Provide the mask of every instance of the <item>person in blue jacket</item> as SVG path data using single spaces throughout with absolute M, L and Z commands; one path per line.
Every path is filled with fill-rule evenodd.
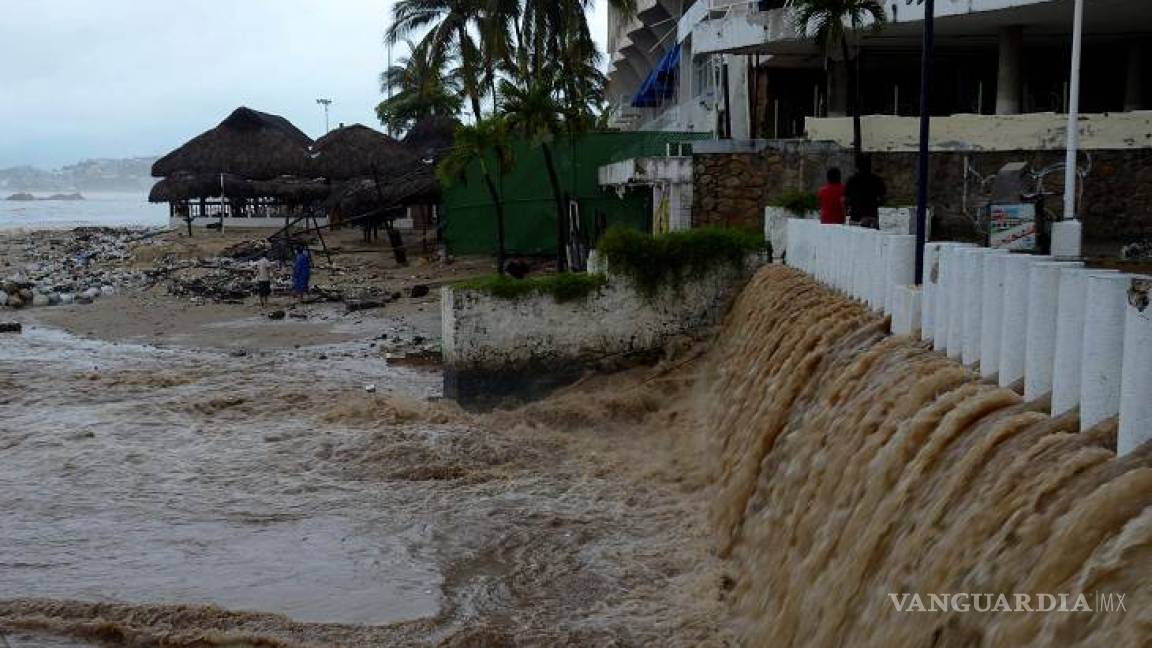
M 299 300 L 309 291 L 311 267 L 312 261 L 310 250 L 306 246 L 302 245 L 297 248 L 297 252 L 294 263 L 293 270 L 293 290 Z

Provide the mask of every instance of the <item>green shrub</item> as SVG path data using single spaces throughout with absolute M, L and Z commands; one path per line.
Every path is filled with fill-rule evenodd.
M 649 297 L 655 296 L 663 287 L 671 285 L 680 290 L 686 278 L 699 276 L 722 264 L 727 264 L 735 268 L 742 268 L 748 255 L 763 248 L 763 236 L 736 229 L 720 228 L 703 228 L 670 233 L 653 237 L 631 228 L 615 225 L 602 236 L 596 248 L 612 272 L 622 274 L 632 279 L 640 292 Z
M 455 288 L 482 292 L 502 299 L 515 299 L 534 294 L 549 295 L 558 303 L 584 299 L 607 283 L 606 276 L 598 274 L 574 273 L 549 274 L 518 279 L 506 276 L 493 275 L 461 281 L 453 284 Z
M 777 206 L 783 208 L 796 215 L 803 217 L 809 212 L 819 210 L 820 206 L 818 196 L 814 193 L 799 191 L 787 191 L 779 196 L 773 203 Z

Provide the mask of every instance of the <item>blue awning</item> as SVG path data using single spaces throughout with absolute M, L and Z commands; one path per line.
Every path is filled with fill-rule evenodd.
M 631 105 L 638 108 L 658 107 L 675 95 L 677 76 L 681 54 L 681 46 L 677 43 L 664 55 L 653 70 L 641 85 Z

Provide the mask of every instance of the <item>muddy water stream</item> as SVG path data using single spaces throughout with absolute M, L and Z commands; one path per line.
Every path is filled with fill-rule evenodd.
M 646 394 L 605 405 L 579 393 L 538 410 L 476 417 L 435 401 L 442 381 L 438 370 L 393 367 L 353 345 L 258 351 L 236 358 L 223 349 L 157 348 L 84 339 L 36 326 L 0 344 L 0 628 L 14 648 L 32 645 L 262 645 L 432 645 L 474 641 L 476 645 L 640 643 L 726 645 L 716 608 L 720 580 L 700 565 L 709 561 L 703 499 L 683 495 L 674 481 L 635 468 L 659 465 L 642 430 L 618 436 L 658 404 Z
M 7 596 L 155 603 L 212 603 L 232 609 L 280 613 L 300 621 L 378 624 L 436 614 L 440 574 L 421 548 L 428 546 L 427 529 L 416 516 L 380 508 L 373 488 L 349 488 L 347 479 L 326 465 L 312 412 L 318 403 L 360 390 L 368 382 L 403 390 L 413 398 L 436 394 L 435 376 L 384 367 L 382 362 L 282 357 L 232 358 L 221 353 L 169 350 L 87 341 L 39 328 L 9 339 L 0 349 L 4 417 L 0 421 L 0 488 L 5 504 L 0 515 L 0 561 Z M 338 442 L 338 430 L 326 442 Z

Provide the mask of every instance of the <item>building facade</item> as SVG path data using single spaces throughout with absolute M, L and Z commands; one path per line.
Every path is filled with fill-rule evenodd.
M 797 25 L 793 0 L 641 0 L 637 14 L 628 19 L 610 13 L 609 93 L 615 125 L 621 129 L 709 132 L 721 139 L 842 139 L 850 94 L 846 64 L 840 48 L 821 49 L 808 29 Z M 1073 0 L 936 0 L 936 55 L 929 106 L 934 116 L 967 115 L 988 117 L 965 122 L 975 126 L 954 143 L 957 148 L 1003 144 L 1002 133 L 983 139 L 980 132 L 998 116 L 1059 114 L 1067 110 Z M 1099 115 L 1096 121 L 1107 122 L 1107 116 L 1152 107 L 1152 8 L 1146 0 L 1095 0 L 1086 3 L 1081 112 Z M 885 120 L 865 120 L 865 147 L 870 148 L 870 130 L 881 150 L 904 129 L 915 129 L 915 120 L 891 120 L 919 115 L 922 5 L 896 0 L 885 2 L 886 23 L 877 29 L 867 24 L 851 35 L 850 51 L 858 72 L 860 114 L 884 116 Z M 1062 146 L 1057 119 L 1013 120 L 1011 129 L 1024 141 Z

